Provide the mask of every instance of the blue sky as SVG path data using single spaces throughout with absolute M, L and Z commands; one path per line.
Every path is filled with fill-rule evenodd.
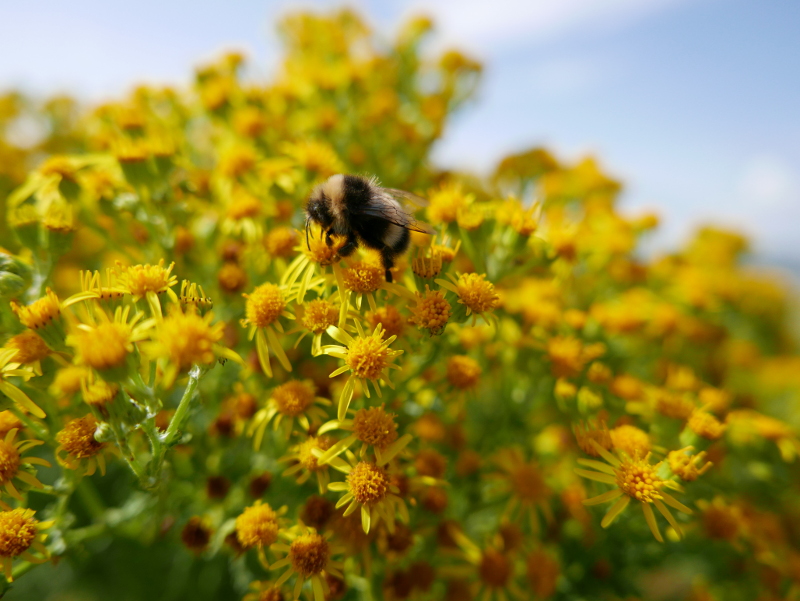
M 486 62 L 486 76 L 476 102 L 457 116 L 434 153 L 438 164 L 487 172 L 502 154 L 544 143 L 569 160 L 590 152 L 598 156 L 607 170 L 627 183 L 623 204 L 631 212 L 654 207 L 664 217 L 656 246 L 675 245 L 698 223 L 713 221 L 742 229 L 753 237 L 758 251 L 768 257 L 800 264 L 800 50 L 800 2 L 791 0 L 442 0 L 364 0 L 348 3 L 361 9 L 378 31 L 390 36 L 403 16 L 423 11 L 436 17 L 439 31 L 431 50 L 456 45 Z M 276 63 L 279 48 L 272 24 L 277 16 L 289 8 L 339 6 L 332 2 L 140 0 L 134 3 L 105 0 L 29 0 L 23 3 L 1 3 L 0 88 L 16 86 L 38 93 L 67 91 L 90 101 L 119 96 L 139 81 L 179 84 L 187 83 L 193 67 L 224 48 L 244 49 L 252 58 L 255 72 L 267 76 Z

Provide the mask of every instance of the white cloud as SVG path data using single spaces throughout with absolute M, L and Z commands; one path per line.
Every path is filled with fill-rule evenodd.
M 786 208 L 800 203 L 800 187 L 798 183 L 798 175 L 795 169 L 780 157 L 768 155 L 764 155 L 751 158 L 743 169 L 738 188 L 738 194 L 742 203 L 753 210 Z
M 420 12 L 433 15 L 450 41 L 477 47 L 482 50 L 499 49 L 520 44 L 548 42 L 565 35 L 582 31 L 614 28 L 625 25 L 688 0 L 453 0 L 411 1 L 409 12 Z

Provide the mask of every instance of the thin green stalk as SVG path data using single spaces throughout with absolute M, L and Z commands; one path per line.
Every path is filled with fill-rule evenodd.
M 171 420 L 166 432 L 162 435 L 158 434 L 150 420 L 146 420 L 142 424 L 143 429 L 150 439 L 153 450 L 153 458 L 147 468 L 156 483 L 160 478 L 166 451 L 177 444 L 180 440 L 193 405 L 192 401 L 196 397 L 199 380 L 208 370 L 195 364 L 189 373 L 189 381 L 176 411 Z

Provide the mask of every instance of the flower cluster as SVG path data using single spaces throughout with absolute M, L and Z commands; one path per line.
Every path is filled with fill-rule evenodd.
M 131 587 L 130 598 L 242 599 L 249 601 L 364 599 L 792 599 L 800 592 L 800 535 L 796 529 L 800 411 L 800 368 L 787 289 L 776 277 L 746 266 L 747 242 L 737 234 L 706 226 L 676 252 L 644 259 L 638 244 L 659 222 L 654 215 L 628 216 L 617 206 L 621 186 L 591 158 L 568 164 L 541 147 L 505 157 L 487 179 L 435 169 L 428 159 L 450 115 L 472 96 L 482 66 L 456 50 L 432 57 L 422 51 L 433 24 L 425 18 L 411 19 L 391 42 L 378 42 L 364 21 L 350 10 L 326 15 L 290 14 L 280 24 L 287 55 L 272 82 L 243 77 L 244 56 L 230 53 L 197 70 L 191 90 L 140 87 L 123 99 L 88 110 L 63 97 L 41 105 L 19 94 L 0 96 L 0 324 L 0 597 L 14 581 L 23 599 L 54 594 L 118 598 L 116 587 Z M 342 258 L 342 239 L 306 225 L 302 209 L 312 187 L 335 173 L 368 173 L 430 201 L 416 217 L 430 224 L 433 236 L 416 232 L 388 282 L 375 254 L 362 248 Z M 28 116 L 48 125 L 46 137 L 30 148 L 15 146 L 6 126 Z M 20 578 L 47 560 L 57 565 L 58 577 Z

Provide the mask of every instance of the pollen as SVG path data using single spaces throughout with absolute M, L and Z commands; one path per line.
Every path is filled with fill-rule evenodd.
M 394 418 L 396 415 L 386 412 L 382 406 L 365 409 L 359 409 L 354 416 L 353 425 L 353 431 L 359 440 L 364 443 L 371 445 L 381 450 L 387 447 L 397 439 L 397 427 Z
M 18 352 L 14 356 L 12 360 L 17 363 L 27 364 L 35 362 L 45 358 L 50 352 L 50 351 L 43 339 L 31 329 L 26 331 L 11 338 L 5 344 L 6 348 L 16 348 Z
M 417 300 L 417 304 L 411 308 L 412 316 L 409 321 L 420 329 L 424 329 L 429 331 L 431 335 L 438 335 L 443 332 L 451 314 L 451 307 L 449 303 L 445 298 L 444 293 L 439 290 L 431 291 L 426 284 L 426 290 L 424 295 L 416 292 Z
M 297 241 L 297 234 L 295 230 L 289 227 L 281 226 L 273 229 L 268 232 L 264 241 L 265 246 L 270 255 L 274 257 L 289 257 L 292 253 Z
M 165 349 L 171 361 L 181 369 L 190 366 L 195 363 L 208 365 L 215 361 L 214 346 L 224 335 L 224 323 L 211 324 L 212 314 L 201 316 L 191 310 L 183 313 L 175 309 L 161 324 L 158 334 L 158 340 Z
M 104 448 L 105 444 L 97 441 L 94 436 L 97 425 L 96 419 L 91 415 L 86 415 L 85 417 L 74 419 L 68 422 L 62 430 L 57 433 L 56 440 L 69 455 L 78 459 L 83 459 L 91 457 L 98 453 Z
M 378 307 L 376 311 L 371 311 L 367 312 L 366 317 L 372 331 L 381 323 L 384 331 L 384 338 L 392 336 L 400 336 L 403 332 L 405 325 L 405 319 L 394 305 L 387 305 L 382 307 Z
M 131 334 L 131 328 L 124 324 L 113 322 L 105 322 L 89 330 L 79 330 L 75 338 L 75 345 L 80 356 L 85 364 L 97 370 L 104 370 L 121 366 L 125 361 L 128 354 L 133 351 L 133 345 L 130 340 Z
M 374 464 L 362 461 L 357 464 L 350 472 L 347 476 L 347 482 L 350 492 L 358 503 L 363 504 L 373 504 L 379 502 L 385 498 L 389 490 L 390 481 L 387 472 L 382 468 Z
M 260 328 L 268 326 L 276 321 L 286 307 L 286 303 L 282 292 L 278 286 L 271 283 L 266 283 L 254 289 L 253 293 L 243 295 L 247 299 L 246 308 L 246 322 L 254 325 Z
M 354 263 L 347 269 L 343 272 L 345 286 L 347 289 L 357 293 L 366 293 L 373 292 L 379 289 L 385 280 L 385 271 L 380 266 L 368 262 L 360 261 Z
M 327 565 L 330 555 L 330 549 L 328 541 L 322 536 L 312 532 L 301 536 L 294 540 L 290 546 L 289 555 L 294 571 L 304 578 L 308 578 L 323 571 Z
M 0 484 L 4 484 L 11 481 L 17 474 L 19 470 L 21 461 L 21 457 L 19 452 L 13 444 L 0 440 Z
M 648 434 L 633 425 L 624 424 L 609 431 L 614 448 L 625 453 L 631 458 L 644 457 L 651 449 L 651 444 Z
M 162 258 L 157 265 L 143 264 L 123 268 L 118 277 L 118 283 L 136 298 L 142 298 L 147 292 L 162 293 L 177 283 L 177 276 L 170 275 L 174 265 L 174 261 L 168 268 L 164 268 L 164 262 Z
M 512 574 L 513 568 L 511 563 L 508 558 L 497 550 L 488 549 L 483 552 L 478 569 L 480 578 L 489 588 L 504 588 L 507 584 Z
M 376 380 L 380 378 L 384 369 L 389 366 L 392 354 L 388 347 L 384 345 L 381 339 L 374 336 L 356 337 L 348 349 L 345 361 L 356 376 L 362 379 Z
M 307 381 L 291 380 L 275 388 L 272 394 L 272 398 L 276 404 L 279 412 L 284 415 L 290 417 L 294 417 L 303 413 L 314 403 L 316 390 L 313 384 Z
M 663 498 L 658 490 L 665 484 L 656 474 L 657 466 L 649 465 L 646 457 L 642 460 L 624 461 L 619 468 L 615 469 L 617 485 L 624 493 L 641 502 L 651 503 L 655 500 Z
M 236 535 L 239 542 L 245 549 L 268 546 L 276 542 L 279 528 L 277 513 L 267 504 L 256 501 L 254 505 L 246 508 L 236 519 Z
M 480 314 L 493 309 L 499 304 L 499 296 L 495 293 L 495 289 L 493 284 L 485 279 L 485 274 L 465 273 L 460 276 L 456 284 L 457 291 L 461 301 L 465 304 L 470 311 Z
M 302 244 L 302 250 L 311 261 L 322 266 L 327 266 L 332 264 L 338 259 L 338 250 L 344 244 L 344 240 L 333 236 L 334 244 L 329 247 L 326 243 L 322 234 L 317 229 L 317 235 L 309 239 L 308 245 Z
M 20 305 L 14 301 L 11 301 L 11 307 L 18 317 L 21 323 L 27 327 L 34 330 L 44 327 L 60 315 L 60 304 L 57 296 L 48 288 L 44 297 L 27 306 Z
M 464 355 L 454 355 L 447 359 L 446 376 L 449 383 L 456 388 L 463 390 L 469 389 L 475 386 L 479 381 L 482 371 L 480 365 L 473 359 Z
M 322 333 L 329 327 L 336 324 L 339 312 L 335 305 L 329 301 L 322 299 L 316 299 L 306 304 L 303 319 L 303 326 L 310 331 L 316 334 Z
M 31 509 L 17 508 L 12 510 L 0 512 L 0 557 L 11 558 L 18 556 L 29 549 L 37 535 L 37 520 L 32 517 L 34 513 Z

